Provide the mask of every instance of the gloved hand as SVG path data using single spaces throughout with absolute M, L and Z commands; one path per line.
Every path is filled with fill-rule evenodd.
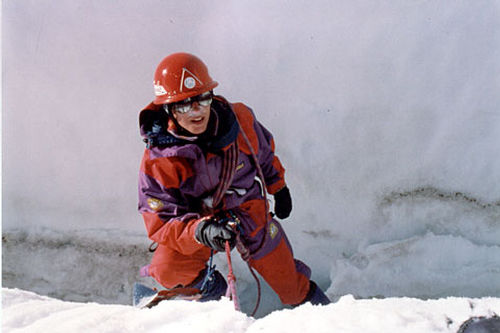
M 277 217 L 281 219 L 286 219 L 290 215 L 292 208 L 292 199 L 290 193 L 290 192 L 287 186 L 286 186 L 274 194 L 274 199 L 275 203 L 274 210 Z
M 221 252 L 225 251 L 225 245 L 226 241 L 229 241 L 230 248 L 233 249 L 236 244 L 236 234 L 230 226 L 224 221 L 215 217 L 214 217 L 201 221 L 198 225 L 195 231 L 195 236 L 198 241 L 203 244 L 217 251 Z

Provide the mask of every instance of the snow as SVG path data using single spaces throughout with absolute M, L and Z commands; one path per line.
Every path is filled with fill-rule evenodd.
M 359 332 L 428 332 L 456 332 L 462 323 L 472 316 L 482 316 L 491 317 L 500 312 L 500 298 L 467 299 L 463 298 L 448 298 L 426 301 L 409 298 L 394 298 L 363 300 L 357 300 L 350 295 L 343 296 L 337 303 L 326 306 L 316 306 L 306 304 L 297 308 L 274 312 L 261 319 L 255 319 L 235 310 L 232 302 L 228 299 L 203 303 L 184 301 L 166 301 L 151 309 L 139 309 L 132 306 L 66 302 L 21 290 L 3 288 L 2 292 L 3 302 L 3 319 L 2 328 L 4 332 L 120 332 L 231 332 L 235 333 L 268 332 Z
M 55 327 L 64 323 L 56 319 L 76 311 L 104 331 L 120 325 L 134 327 L 125 313 L 139 321 L 151 318 L 153 331 L 160 324 L 155 312 L 173 306 L 161 316 L 176 316 L 180 325 L 190 325 L 178 314 L 177 303 L 142 312 L 129 308 L 131 284 L 136 281 L 153 284 L 137 275 L 139 267 L 147 263 L 151 256 L 141 217 L 137 214 L 137 170 L 144 146 L 137 131 L 137 112 L 153 98 L 152 75 L 157 63 L 170 52 L 185 51 L 197 54 L 208 64 L 211 74 L 220 84 L 215 91 L 233 101 L 242 101 L 251 106 L 263 124 L 273 132 L 294 201 L 292 216 L 283 223 L 298 258 L 311 265 L 314 280 L 338 303 L 322 308 L 284 309 L 268 286 L 263 285 L 263 303 L 255 319 L 232 317 L 239 327 L 215 315 L 218 323 L 238 332 L 276 326 L 297 328 L 317 317 L 320 323 L 345 330 L 372 329 L 369 317 L 362 321 L 348 311 L 380 317 L 390 330 L 450 330 L 475 311 L 496 311 L 500 290 L 500 93 L 500 12 L 498 2 L 460 0 L 452 2 L 420 1 L 316 1 L 313 5 L 300 1 L 142 1 L 124 0 L 119 5 L 95 0 L 56 1 L 19 0 L 2 2 L 2 47 L 3 69 L 2 96 L 2 280 L 4 299 L 2 317 L 8 329 L 33 323 Z M 234 255 L 238 287 L 244 313 L 250 313 L 255 301 L 255 284 L 245 264 Z M 194 313 L 205 317 L 231 305 L 222 303 L 205 305 L 183 304 Z M 24 306 L 23 312 L 13 311 L 14 302 L 49 304 L 57 312 Z M 63 300 L 57 301 L 11 289 L 18 288 Z M 217 268 L 226 273 L 225 260 L 217 257 Z M 469 298 L 480 298 L 472 311 L 469 307 Z M 345 319 L 330 320 L 346 310 Z M 448 328 L 445 316 L 454 320 Z

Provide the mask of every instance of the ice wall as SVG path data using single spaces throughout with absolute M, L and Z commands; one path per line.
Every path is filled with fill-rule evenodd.
M 403 254 L 384 250 L 395 242 L 432 244 L 431 252 L 418 252 L 406 256 L 414 268 L 430 254 L 437 256 L 436 263 L 446 259 L 447 252 L 464 248 L 459 244 L 471 244 L 475 260 L 454 251 L 458 267 L 475 261 L 476 274 L 498 277 L 499 256 L 484 259 L 483 252 L 498 253 L 500 230 L 500 130 L 500 8 L 497 2 L 477 1 L 436 2 L 432 1 L 316 1 L 312 4 L 300 1 L 140 1 L 105 2 L 99 1 L 21 1 L 3 1 L 3 230 L 20 228 L 30 232 L 40 226 L 58 230 L 115 229 L 143 234 L 142 222 L 136 211 L 136 175 L 143 147 L 137 131 L 137 111 L 152 99 L 152 74 L 158 62 L 170 52 L 185 51 L 197 54 L 208 64 L 212 75 L 220 84 L 216 91 L 231 100 L 247 102 L 275 136 L 278 153 L 287 169 L 287 178 L 294 200 L 294 213 L 284 224 L 299 257 L 310 263 L 320 284 L 336 295 L 349 292 L 356 295 L 399 294 L 423 295 L 427 287 L 414 284 L 426 276 L 412 276 L 396 269 L 390 280 L 381 267 L 398 267 Z M 446 289 L 446 278 L 456 273 L 437 266 L 439 281 L 433 295 L 486 293 L 500 295 L 500 284 L 481 289 L 475 280 L 451 290 Z M 407 282 L 395 289 L 391 287 L 399 277 Z M 450 242 L 438 242 L 435 237 L 443 237 Z

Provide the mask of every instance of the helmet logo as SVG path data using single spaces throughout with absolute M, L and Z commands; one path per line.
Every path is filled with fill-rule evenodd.
M 160 96 L 168 94 L 164 87 L 160 84 L 160 81 L 156 82 L 154 82 L 154 88 L 155 96 Z
M 199 84 L 203 85 L 203 82 L 191 72 L 188 69 L 184 68 L 182 70 L 182 75 L 180 85 L 180 92 L 183 92 L 183 87 L 185 87 L 188 89 L 193 89 L 196 85 L 196 80 L 197 82 L 198 80 Z M 186 73 L 188 73 L 189 77 L 185 77 Z
M 184 85 L 186 88 L 191 89 L 195 87 L 196 83 L 194 79 L 195 78 L 189 77 L 187 77 L 184 81 Z

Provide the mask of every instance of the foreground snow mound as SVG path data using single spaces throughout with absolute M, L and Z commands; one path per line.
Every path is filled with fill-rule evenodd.
M 183 301 L 171 301 L 160 303 L 157 307 L 150 309 L 141 309 L 123 305 L 106 305 L 91 303 L 66 302 L 15 289 L 2 289 L 3 309 L 2 332 L 74 332 L 114 332 L 118 333 L 135 332 L 245 332 L 253 320 L 242 313 L 234 311 L 234 305 L 228 300 L 203 303 Z
M 4 332 L 161 332 L 232 332 L 236 333 L 249 332 L 312 332 L 316 333 L 337 331 L 342 332 L 456 332 L 462 323 L 472 316 L 493 316 L 500 313 L 500 298 L 467 299 L 463 298 L 450 298 L 426 301 L 408 298 L 397 298 L 362 300 L 357 300 L 350 296 L 344 296 L 337 303 L 326 306 L 314 306 L 307 304 L 292 310 L 276 311 L 261 319 L 256 320 L 234 310 L 233 304 L 227 299 L 217 302 L 200 303 L 184 301 L 166 301 L 151 309 L 139 309 L 129 306 L 66 302 L 15 289 L 4 289 L 2 290 L 3 306 L 3 315 L 2 328 Z

